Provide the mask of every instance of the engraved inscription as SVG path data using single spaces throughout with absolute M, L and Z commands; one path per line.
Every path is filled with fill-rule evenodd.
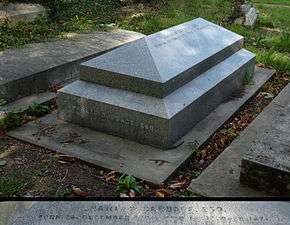
M 106 112 L 95 111 L 94 108 L 87 107 L 89 108 L 86 108 L 87 113 L 98 117 L 99 121 L 103 123 L 116 123 L 122 126 L 126 126 L 139 129 L 148 132 L 154 132 L 154 126 L 150 124 L 148 124 L 141 122 L 136 121 L 129 118 L 115 117 Z
M 281 224 L 285 223 L 286 219 L 280 217 L 273 212 L 270 216 L 261 215 L 254 210 L 246 215 L 242 213 L 233 213 L 233 211 L 224 208 L 220 206 L 210 206 L 196 207 L 196 205 L 186 204 L 188 205 L 183 204 L 176 206 L 173 204 L 119 204 L 93 203 L 88 206 L 82 207 L 72 213 L 65 210 L 52 210 L 48 209 L 45 211 L 41 209 L 39 210 L 38 221 L 40 225 L 42 221 L 48 222 L 53 225 L 57 224 L 61 221 L 66 221 L 65 225 L 75 221 L 79 224 L 92 224 L 95 222 L 100 222 L 96 224 L 105 224 L 106 222 L 112 224 L 147 224 L 153 222 L 159 224 L 167 224 L 171 222 L 178 224 L 257 224 L 269 224 L 267 223 Z

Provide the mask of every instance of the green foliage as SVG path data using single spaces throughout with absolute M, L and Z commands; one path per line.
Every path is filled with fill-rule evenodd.
M 144 189 L 141 187 L 133 176 L 127 176 L 123 175 L 119 178 L 117 188 L 118 193 L 119 192 L 127 192 L 131 190 L 133 190 L 137 193 L 142 194 L 144 193 Z
M 14 111 L 9 111 L 4 118 L 0 119 L 0 129 L 12 129 L 18 127 L 22 124 L 22 116 L 18 113 Z
M 181 1 L 175 0 L 170 1 L 162 1 L 158 5 L 160 9 L 158 10 L 146 13 L 143 16 L 131 18 L 127 18 L 121 21 L 117 21 L 119 26 L 123 28 L 140 32 L 146 34 L 150 34 L 161 30 L 193 19 L 198 17 L 202 17 L 211 21 L 215 22 L 220 23 L 231 14 L 232 0 L 194 0 L 196 1 L 188 0 Z
M 0 107 L 5 105 L 7 103 L 4 99 L 0 99 Z
M 285 30 L 280 35 L 267 37 L 261 40 L 262 44 L 266 47 L 270 49 L 271 48 L 278 51 L 282 52 L 286 52 L 290 53 L 290 32 Z
M 33 102 L 31 106 L 29 106 L 29 108 L 25 111 L 27 115 L 32 116 L 42 116 L 48 113 L 49 111 L 49 107 L 44 105 L 43 105 Z
M 244 77 L 243 84 L 246 85 L 254 85 L 255 84 L 254 81 L 254 74 L 252 72 L 248 71 L 247 71 Z
M 256 4 L 257 7 L 261 14 L 261 25 L 269 27 L 275 27 L 283 29 L 290 29 L 290 22 L 289 24 L 290 18 L 289 7 L 277 6 L 273 6 L 258 4 Z
M 201 173 L 201 171 L 193 171 L 192 174 L 192 178 L 194 178 L 194 179 L 198 177 Z
M 12 196 L 19 193 L 23 192 L 24 188 L 24 184 L 20 181 L 14 179 L 8 178 L 0 178 L 0 196 L 5 196 L 7 197 Z
M 70 195 L 71 195 L 71 190 L 67 188 L 62 185 L 59 187 L 58 187 L 54 195 L 54 197 L 66 197 Z
M 290 73 L 290 57 L 285 54 L 283 54 L 274 50 L 269 50 L 267 51 L 263 50 L 259 50 L 255 52 L 256 54 L 257 60 L 258 62 L 271 67 L 277 70 L 277 71 L 286 72 Z
M 193 149 L 192 150 L 193 156 L 197 156 L 199 152 L 199 145 L 198 141 L 195 140 L 195 141 L 187 143 L 189 144 L 189 148 Z
M 50 8 L 50 18 L 38 17 L 34 22 L 27 22 L 21 21 L 13 23 L 7 20 L 3 22 L 0 22 L 0 51 L 9 48 L 16 47 L 20 47 L 28 43 L 41 42 L 51 40 L 55 38 L 63 37 L 67 32 L 90 32 L 97 29 L 102 30 L 107 29 L 103 24 L 111 23 L 115 21 L 117 17 L 115 12 L 118 7 L 118 0 L 69 0 L 52 0 L 46 1 L 36 0 L 34 1 L 26 0 L 22 2 L 31 2 L 40 3 Z
M 26 189 L 30 187 L 34 184 L 35 180 L 35 176 L 37 176 L 37 173 L 30 169 L 17 168 L 12 170 L 9 175 L 9 178 L 3 177 L 0 178 L 0 196 L 10 197 L 11 196 L 18 195 L 22 195 Z
M 227 134 L 231 136 L 229 137 L 235 138 L 240 134 L 237 134 L 235 130 L 231 128 L 227 130 Z

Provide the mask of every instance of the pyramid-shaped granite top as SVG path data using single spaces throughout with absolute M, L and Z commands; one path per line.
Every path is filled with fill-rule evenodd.
M 138 92 L 157 97 L 163 97 L 185 84 L 236 52 L 241 49 L 243 42 L 243 37 L 228 30 L 220 26 L 216 25 L 201 18 L 196 19 L 188 22 L 159 32 L 145 37 L 120 47 L 86 62 L 81 65 L 81 70 L 80 79 L 112 87 Z

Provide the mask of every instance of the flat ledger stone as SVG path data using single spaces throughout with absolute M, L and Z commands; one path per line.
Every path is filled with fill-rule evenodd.
M 290 204 L 286 202 L 226 202 L 222 201 L 218 202 L 191 202 L 179 201 L 171 202 L 167 201 L 159 202 L 150 202 L 146 201 L 136 202 L 85 202 L 79 201 L 77 202 L 37 202 L 33 204 L 31 208 L 26 210 L 15 218 L 11 219 L 9 225 L 92 225 L 116 224 L 129 225 L 141 225 L 154 224 L 158 225 L 173 224 L 208 225 L 222 225 L 226 224 L 237 225 L 265 225 L 290 225 Z
M 159 184 L 165 182 L 170 175 L 184 162 L 191 156 L 194 147 L 198 147 L 204 144 L 213 134 L 218 129 L 247 101 L 251 98 L 268 79 L 273 75 L 275 71 L 261 68 L 256 68 L 253 85 L 247 85 L 242 95 L 233 97 L 230 101 L 225 102 L 220 105 L 205 118 L 195 125 L 195 127 L 182 138 L 180 143 L 176 148 L 165 151 L 155 147 L 138 143 L 125 138 L 122 138 L 67 122 L 57 118 L 56 112 L 28 123 L 8 133 L 9 136 L 52 150 L 76 157 L 80 159 L 98 166 L 134 176 L 152 183 Z M 45 132 L 44 128 L 49 128 L 50 132 Z M 67 140 L 72 140 L 73 136 L 73 142 L 67 142 Z

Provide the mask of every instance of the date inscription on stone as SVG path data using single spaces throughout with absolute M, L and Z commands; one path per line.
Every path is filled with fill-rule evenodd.
M 277 202 L 37 202 L 23 215 L 12 223 L 14 225 L 55 225 L 59 224 L 66 225 L 81 225 L 120 224 L 124 225 L 128 224 L 141 225 L 154 224 L 163 225 L 167 224 L 214 225 L 222 225 L 226 224 L 233 225 L 240 225 L 245 224 L 250 225 L 259 225 L 270 224 L 281 225 L 290 225 L 289 203 Z

